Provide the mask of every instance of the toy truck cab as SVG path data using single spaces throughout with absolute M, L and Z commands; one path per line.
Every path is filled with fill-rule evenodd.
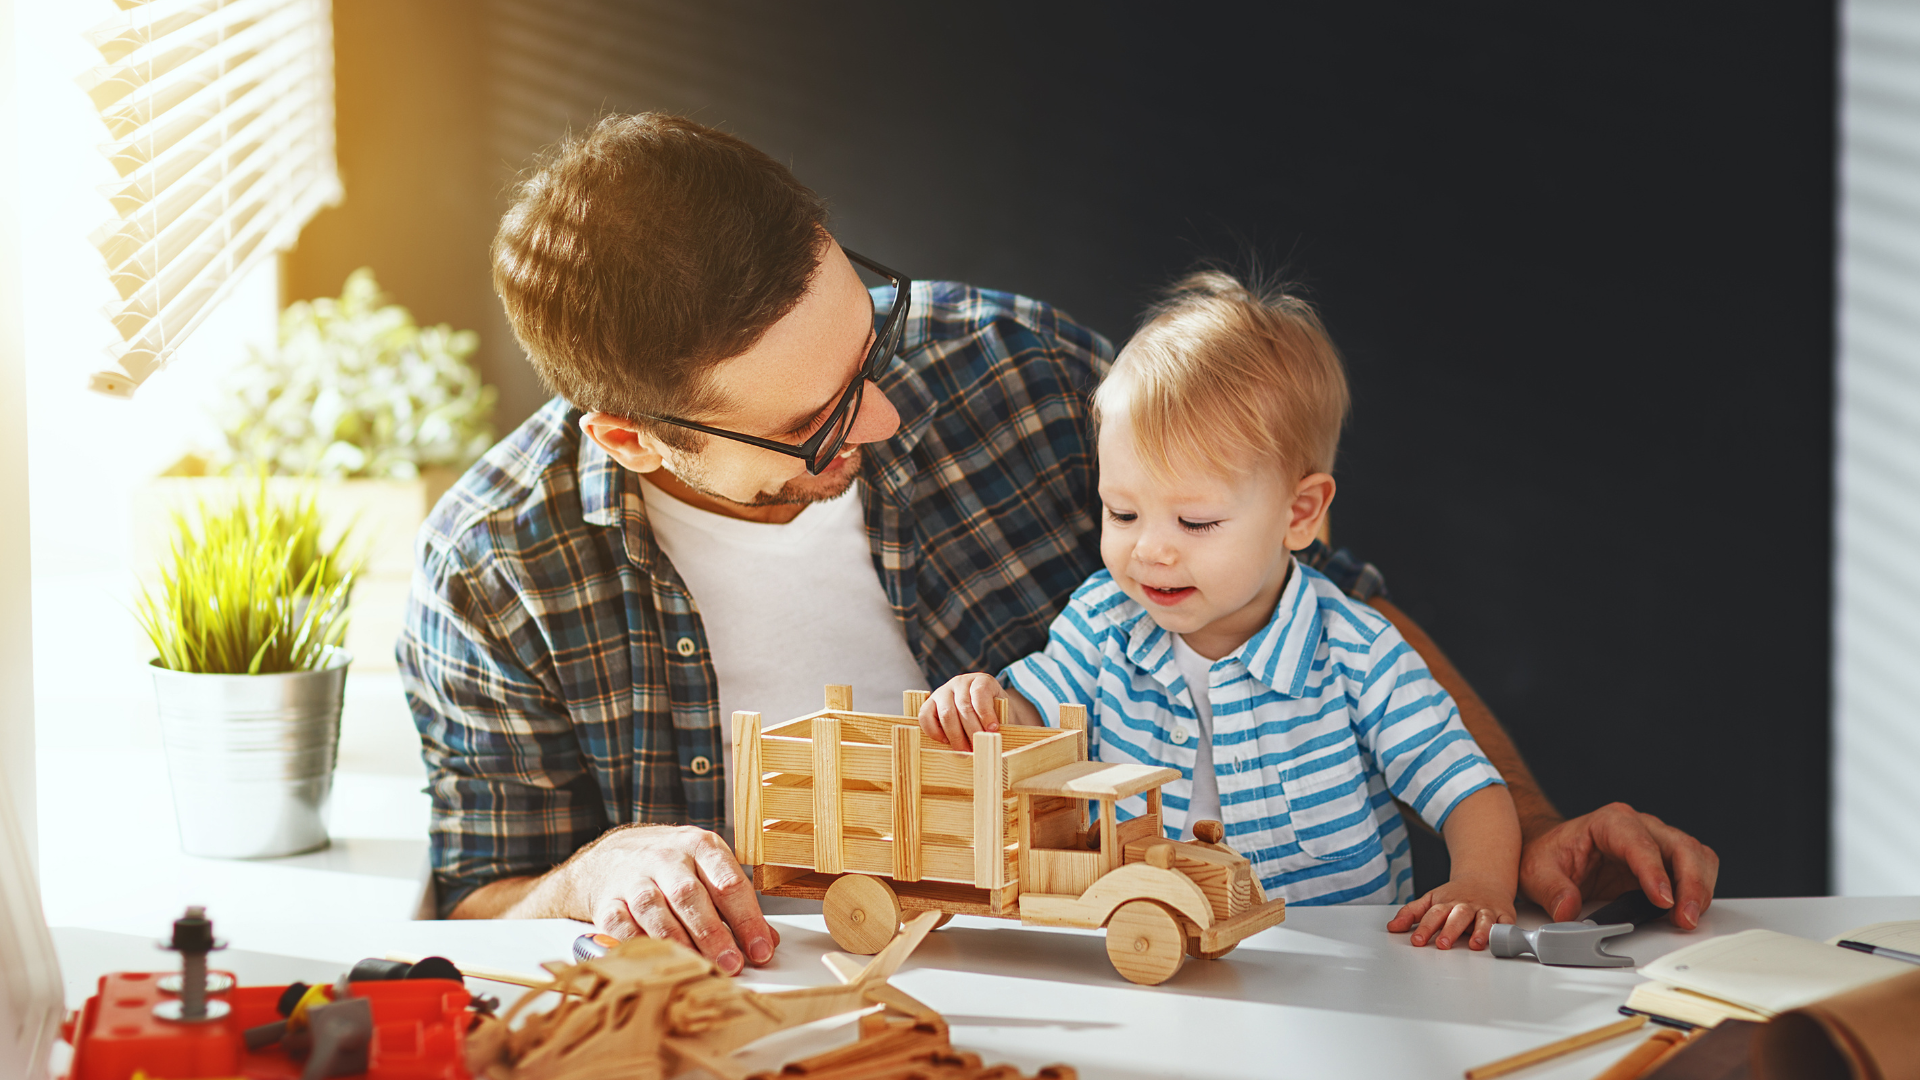
M 1212 960 L 1228 954 L 1245 937 L 1284 921 L 1284 900 L 1266 901 L 1246 859 L 1222 844 L 1220 822 L 1199 822 L 1196 842 L 1171 841 L 1164 837 L 1159 787 L 1180 775 L 1175 769 L 1082 760 L 1033 777 L 1009 787 L 1018 801 L 1019 915 L 1024 924 L 1107 928 L 1107 952 L 1116 970 L 1131 981 L 1152 985 L 1172 977 L 1188 955 Z M 1116 802 L 1137 795 L 1146 796 L 1147 812 L 1123 822 L 1117 820 Z M 1084 829 L 1062 828 L 1058 822 L 1076 823 L 1086 799 L 1098 805 L 1095 824 Z M 1055 811 L 1063 800 L 1075 811 L 1064 818 Z

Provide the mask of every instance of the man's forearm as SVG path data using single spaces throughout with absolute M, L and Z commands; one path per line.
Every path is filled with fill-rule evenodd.
M 1368 602 L 1390 621 L 1426 663 L 1433 677 L 1453 697 L 1465 727 L 1506 782 L 1519 819 L 1523 841 L 1530 840 L 1565 820 L 1543 793 L 1506 732 L 1482 700 L 1423 629 L 1395 605 L 1382 597 Z
M 560 876 L 563 866 L 542 875 L 499 879 L 476 888 L 459 902 L 449 915 L 454 919 L 565 918 L 585 919 L 585 915 L 570 910 Z

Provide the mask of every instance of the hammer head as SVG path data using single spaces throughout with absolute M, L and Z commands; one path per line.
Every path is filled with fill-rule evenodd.
M 1562 966 L 1602 967 L 1632 967 L 1635 963 L 1632 958 L 1609 953 L 1602 946 L 1604 940 L 1630 932 L 1635 928 L 1632 923 L 1599 925 L 1583 922 L 1557 922 L 1526 932 L 1511 924 L 1497 924 L 1492 929 L 1489 952 L 1498 957 L 1515 957 L 1530 953 L 1542 964 Z

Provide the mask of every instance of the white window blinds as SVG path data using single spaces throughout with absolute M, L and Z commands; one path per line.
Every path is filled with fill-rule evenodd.
M 334 156 L 332 49 L 329 0 L 114 0 L 123 12 L 87 33 L 105 63 L 79 78 L 114 140 L 101 148 L 120 178 L 103 189 L 115 214 L 90 237 L 104 258 L 118 299 L 108 310 L 120 340 L 108 350 L 113 364 L 90 377 L 91 389 L 126 398 L 172 354 L 234 284 L 260 261 L 291 246 L 308 219 L 341 196 Z

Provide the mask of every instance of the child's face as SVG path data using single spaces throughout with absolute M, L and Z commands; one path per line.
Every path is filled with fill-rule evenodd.
M 1160 627 L 1183 635 L 1196 652 L 1215 660 L 1239 647 L 1269 621 L 1285 584 L 1291 551 L 1307 546 L 1318 532 L 1333 495 L 1334 481 L 1326 473 L 1311 474 L 1292 485 L 1273 467 L 1255 469 L 1242 476 L 1217 476 L 1190 470 L 1171 483 L 1155 481 L 1138 454 L 1124 407 L 1103 411 L 1098 446 L 1100 462 L 1099 492 L 1105 507 L 1101 547 L 1104 564 L 1126 594 L 1142 604 Z

